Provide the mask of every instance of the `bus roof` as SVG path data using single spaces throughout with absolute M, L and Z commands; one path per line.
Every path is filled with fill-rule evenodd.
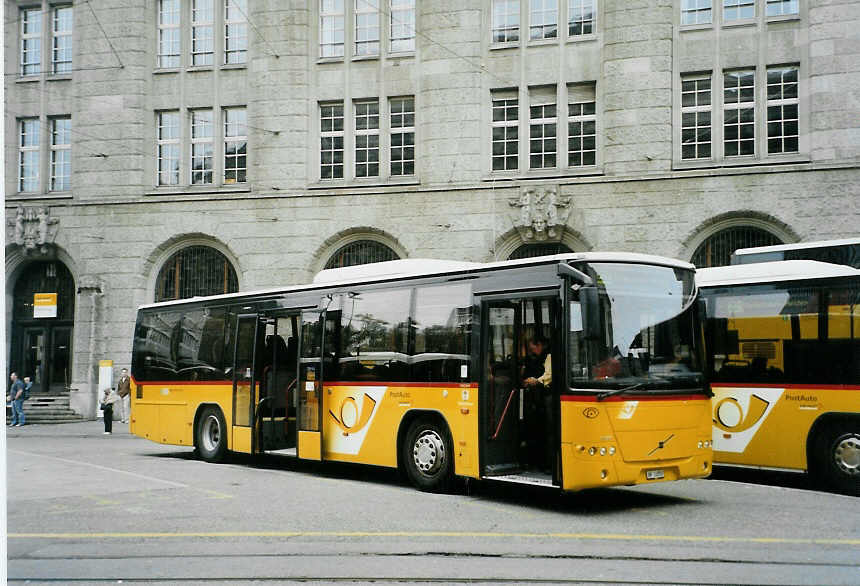
M 815 248 L 834 247 L 860 244 L 860 238 L 849 238 L 847 239 L 841 239 L 810 242 L 805 242 L 757 247 L 737 249 L 734 253 L 736 255 L 743 255 L 763 253 L 779 252 L 789 250 L 803 250 Z
M 675 259 L 653 255 L 623 252 L 580 252 L 485 263 L 479 263 L 433 259 L 406 259 L 324 270 L 319 273 L 312 283 L 259 290 L 201 297 L 195 297 L 141 305 L 139 309 L 170 306 L 203 301 L 238 299 L 245 297 L 311 290 L 406 279 L 448 275 L 478 271 L 486 271 L 567 262 L 594 262 L 647 264 L 694 271 L 694 265 Z
M 700 269 L 696 270 L 696 282 L 699 287 L 710 287 L 739 284 L 747 284 L 849 276 L 860 276 L 860 270 L 848 266 L 809 260 L 790 260 L 763 263 L 735 265 Z

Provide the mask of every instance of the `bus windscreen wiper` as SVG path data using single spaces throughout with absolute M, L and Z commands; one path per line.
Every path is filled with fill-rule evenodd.
M 599 392 L 596 396 L 597 401 L 602 401 L 607 398 L 627 392 L 641 387 L 644 383 L 640 382 L 633 385 L 600 393 Z

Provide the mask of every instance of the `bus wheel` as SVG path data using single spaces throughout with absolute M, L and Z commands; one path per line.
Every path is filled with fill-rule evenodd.
M 402 458 L 406 471 L 412 484 L 422 491 L 433 492 L 445 492 L 449 487 L 452 479 L 453 463 L 453 452 L 448 432 L 444 425 L 440 425 L 436 419 L 431 417 L 422 417 L 417 419 L 411 424 L 402 447 L 403 451 Z
M 226 424 L 220 410 L 216 407 L 206 407 L 201 414 L 197 425 L 195 442 L 198 454 L 204 460 L 208 462 L 218 462 L 222 460 L 227 450 Z
M 860 430 L 846 423 L 828 426 L 818 438 L 816 455 L 821 459 L 820 472 L 828 487 L 844 493 L 860 496 Z

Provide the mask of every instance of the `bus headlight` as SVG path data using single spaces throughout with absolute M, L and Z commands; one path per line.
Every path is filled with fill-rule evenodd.
M 601 456 L 605 456 L 607 454 L 607 450 L 605 447 L 601 447 L 600 450 L 600 454 Z
M 616 449 L 614 446 L 610 446 L 609 450 L 609 454 L 612 455 L 614 455 L 616 451 Z
M 589 455 L 593 456 L 595 455 L 597 450 L 596 449 L 593 445 L 592 447 L 590 447 L 588 451 Z

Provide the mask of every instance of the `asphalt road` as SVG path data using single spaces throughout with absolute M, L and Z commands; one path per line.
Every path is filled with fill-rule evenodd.
M 395 471 L 331 464 L 309 464 L 275 456 L 256 458 L 236 455 L 218 466 L 195 460 L 190 449 L 154 444 L 127 434 L 127 426 L 117 423 L 113 436 L 103 436 L 98 421 L 63 425 L 36 425 L 7 429 L 8 582 L 94 584 L 138 582 L 172 584 L 348 583 L 593 584 L 860 584 L 860 499 L 809 490 L 795 477 L 775 485 L 757 473 L 746 483 L 742 473 L 731 472 L 728 480 L 699 480 L 569 494 L 490 483 L 471 483 L 454 495 L 422 494 L 401 481 Z

